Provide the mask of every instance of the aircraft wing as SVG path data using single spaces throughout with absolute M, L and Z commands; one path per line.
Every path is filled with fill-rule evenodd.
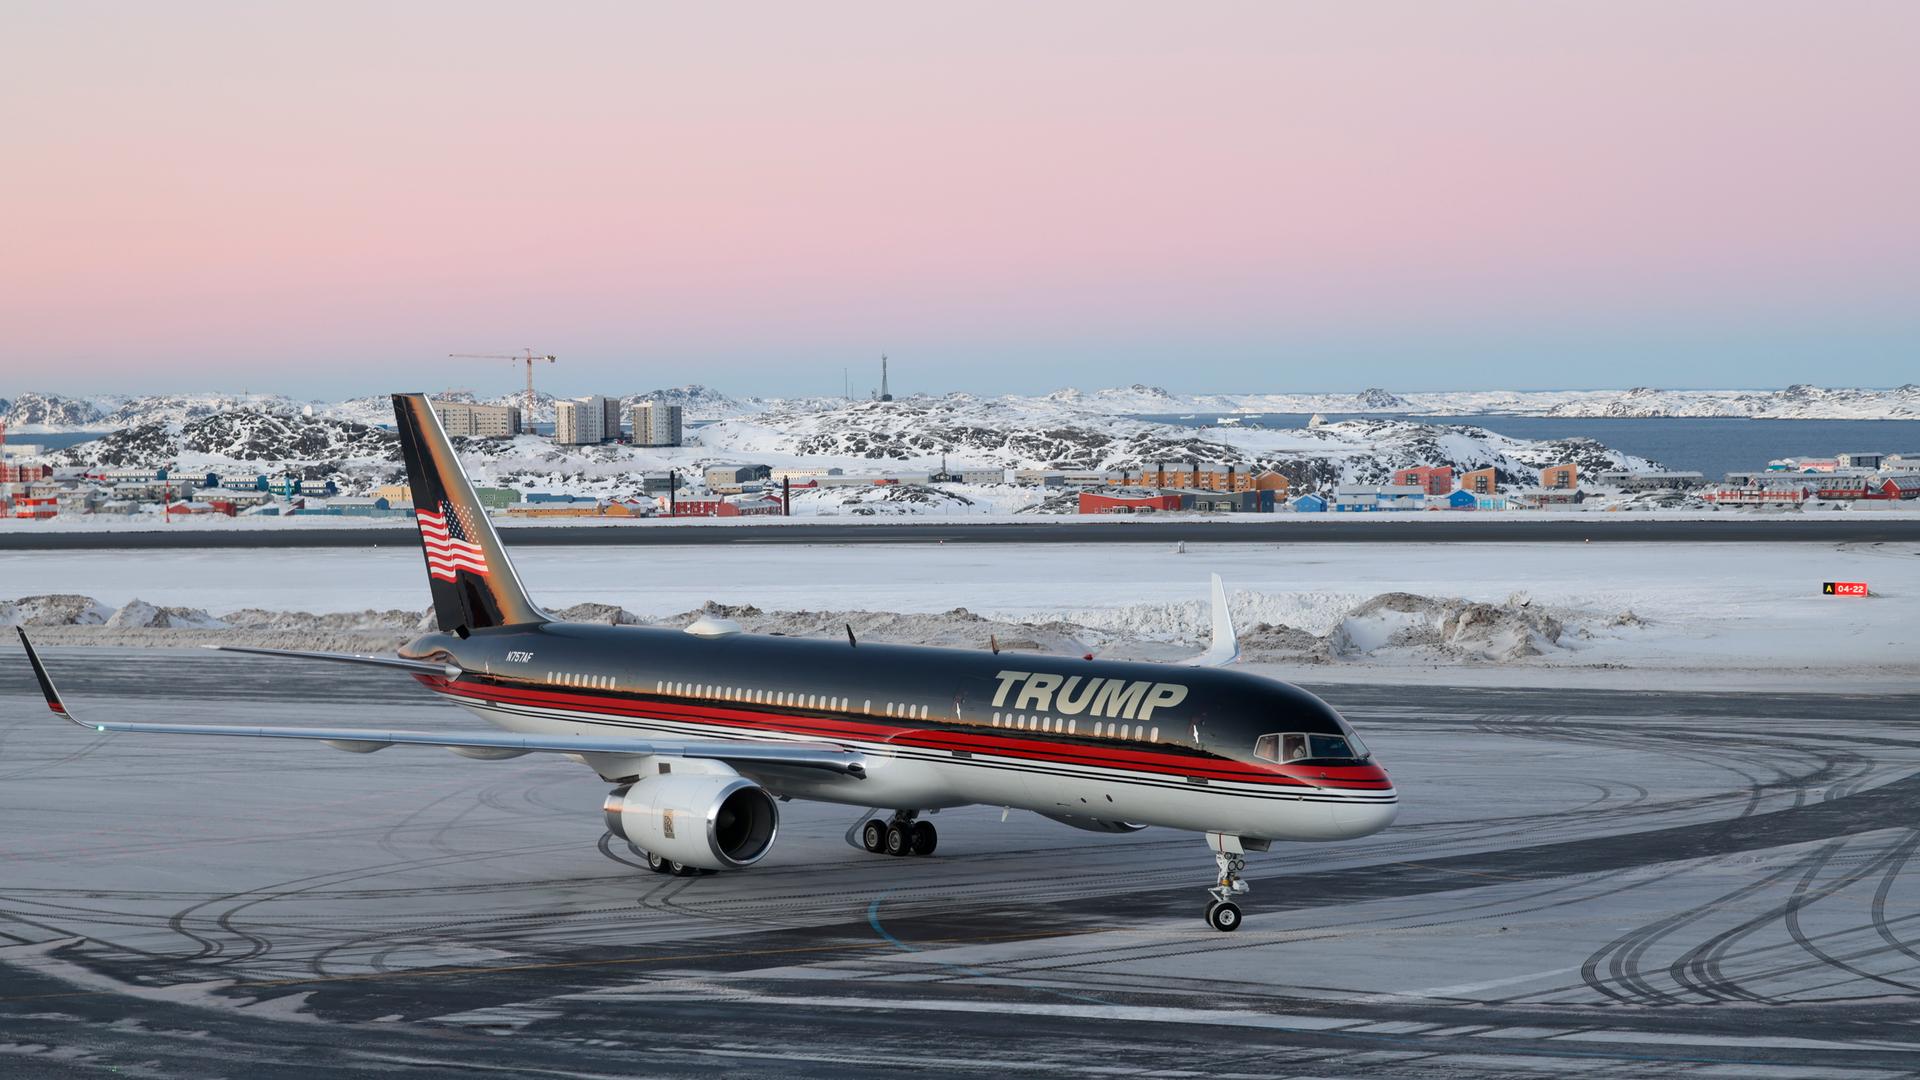
M 1216 573 L 1211 575 L 1211 644 L 1204 652 L 1181 662 L 1188 666 L 1226 666 L 1239 658 L 1240 650 L 1222 578 Z
M 50 709 L 63 719 L 97 732 L 297 739 L 323 742 L 336 749 L 365 754 L 398 745 L 441 747 L 470 758 L 501 759 L 532 753 L 647 755 L 705 759 L 744 765 L 773 765 L 824 770 L 864 779 L 864 755 L 828 744 L 659 741 L 619 736 L 532 734 L 504 732 L 453 733 L 355 728 L 269 727 L 79 720 L 66 705 L 23 628 L 16 629 Z M 425 665 L 440 673 L 441 665 Z

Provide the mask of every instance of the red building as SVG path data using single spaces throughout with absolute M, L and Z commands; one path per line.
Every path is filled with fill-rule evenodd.
M 1082 492 L 1078 498 L 1078 513 L 1084 514 L 1127 513 L 1156 512 L 1180 510 L 1181 498 L 1177 495 L 1156 495 L 1141 493 L 1110 493 Z
M 1827 500 L 1894 500 L 1920 498 L 1920 476 L 1911 475 L 1877 476 L 1837 476 L 1820 479 L 1816 491 L 1817 497 Z
M 1884 478 L 1880 486 L 1880 492 L 1876 497 L 1884 499 L 1911 499 L 1920 498 L 1920 475 L 1897 475 Z
M 1449 494 L 1453 489 L 1453 470 L 1451 466 L 1418 466 L 1396 470 L 1392 483 L 1396 486 L 1412 486 L 1421 488 L 1426 494 L 1436 496 Z
M 33 497 L 23 496 L 13 500 L 11 514 L 13 518 L 42 519 L 54 517 L 58 515 L 58 500 L 56 496 Z
M 1817 482 L 1816 495 L 1823 500 L 1847 500 L 1884 497 L 1879 490 L 1879 486 L 1871 477 L 1859 476 L 1842 476 L 1825 478 Z
M 1707 502 L 1725 505 L 1798 505 L 1804 502 L 1808 496 L 1808 489 L 1800 486 L 1786 487 L 1734 487 L 1730 486 L 1704 492 L 1701 497 Z
M 782 504 L 776 499 L 756 499 L 736 502 L 718 498 L 702 499 L 682 499 L 675 501 L 671 516 L 685 517 L 779 516 L 782 512 Z

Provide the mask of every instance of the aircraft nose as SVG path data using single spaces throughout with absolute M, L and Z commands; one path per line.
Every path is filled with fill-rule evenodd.
M 1333 808 L 1333 816 L 1338 830 L 1342 838 L 1349 839 L 1366 836 L 1384 830 L 1396 819 L 1398 812 L 1398 802 L 1339 805 Z

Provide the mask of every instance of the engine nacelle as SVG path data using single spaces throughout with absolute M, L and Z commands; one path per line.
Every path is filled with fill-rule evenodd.
M 777 802 L 765 789 L 737 775 L 707 773 L 649 775 L 610 792 L 603 805 L 608 830 L 641 850 L 695 867 L 717 870 L 742 868 L 758 862 L 772 847 L 778 824 Z

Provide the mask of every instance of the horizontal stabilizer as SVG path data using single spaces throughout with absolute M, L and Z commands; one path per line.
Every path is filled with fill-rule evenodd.
M 286 658 L 315 660 L 384 667 L 414 673 L 456 678 L 461 674 L 460 669 L 454 665 L 395 658 L 348 654 L 226 645 L 209 647 L 221 651 Z

